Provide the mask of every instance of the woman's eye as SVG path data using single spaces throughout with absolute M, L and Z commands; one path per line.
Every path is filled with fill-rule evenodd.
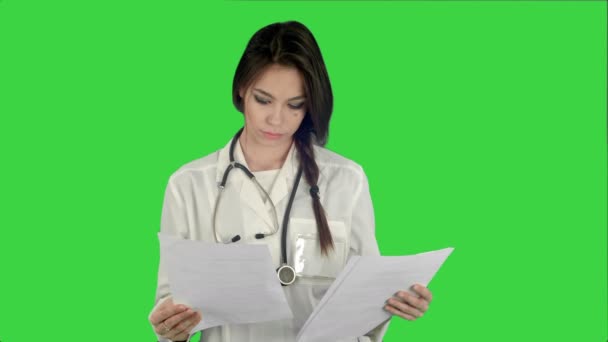
M 302 103 L 298 105 L 290 105 L 292 104 L 288 105 L 291 106 L 289 107 L 296 110 L 299 109 L 303 108 L 304 104 L 305 103 Z
M 258 103 L 263 104 L 267 104 L 269 101 L 263 99 L 258 97 L 259 96 L 254 96 L 254 97 Z
M 259 97 L 254 95 L 255 100 L 259 103 L 264 105 L 269 103 L 270 101 Z M 289 104 L 289 107 L 294 110 L 298 110 L 304 107 L 304 103 L 299 103 L 301 104 L 295 105 Z

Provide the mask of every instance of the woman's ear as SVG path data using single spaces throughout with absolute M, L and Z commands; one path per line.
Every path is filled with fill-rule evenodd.
M 239 95 L 243 100 L 244 98 L 244 92 L 242 87 L 240 88 L 239 89 Z

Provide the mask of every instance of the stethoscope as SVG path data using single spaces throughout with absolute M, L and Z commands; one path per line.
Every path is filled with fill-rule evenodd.
M 222 240 L 218 235 L 216 229 L 216 225 L 217 209 L 219 205 L 223 191 L 225 187 L 229 173 L 232 169 L 237 168 L 241 169 L 254 183 L 262 192 L 272 206 L 274 223 L 274 231 L 268 234 L 260 233 L 255 234 L 255 239 L 260 239 L 274 234 L 278 232 L 279 228 L 275 206 L 267 192 L 259 183 L 252 172 L 247 169 L 247 167 L 239 163 L 234 160 L 234 149 L 239 137 L 243 130 L 242 127 L 232 139 L 229 152 L 230 163 L 224 172 L 222 180 L 218 186 L 219 190 L 213 216 L 213 231 L 216 241 L 227 244 L 236 242 L 241 239 L 240 235 L 236 235 L 227 242 Z M 283 225 L 281 247 L 282 254 L 281 265 L 276 270 L 278 279 L 283 286 L 291 285 L 296 280 L 296 273 L 294 268 L 287 263 L 286 240 L 289 217 L 291 209 L 300 180 L 302 173 L 302 167 L 300 166 L 293 186 L 283 219 Z

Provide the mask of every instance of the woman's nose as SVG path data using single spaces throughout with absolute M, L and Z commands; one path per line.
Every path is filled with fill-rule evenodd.
M 267 122 L 272 125 L 277 126 L 281 124 L 283 120 L 283 112 L 282 114 L 283 108 L 280 106 L 274 106 L 269 113 L 267 117 Z

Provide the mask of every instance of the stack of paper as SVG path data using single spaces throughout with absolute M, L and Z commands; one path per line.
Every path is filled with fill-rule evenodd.
M 220 325 L 259 322 L 276 320 L 291 319 L 293 315 L 287 301 L 272 264 L 270 253 L 266 245 L 240 244 L 221 244 L 179 239 L 159 232 L 161 251 L 161 261 L 166 267 L 170 283 L 170 289 L 175 303 L 183 303 L 204 313 L 202 321 L 191 331 L 196 331 Z
M 345 338 L 363 336 L 375 327 L 390 318 L 391 314 L 383 309 L 387 299 L 393 296 L 397 291 L 402 290 L 415 294 L 410 288 L 413 284 L 418 283 L 426 286 L 454 248 L 447 248 L 439 250 L 408 256 L 352 256 L 343 270 L 332 284 L 301 329 L 297 338 L 297 342 L 309 342 L 335 340 Z

